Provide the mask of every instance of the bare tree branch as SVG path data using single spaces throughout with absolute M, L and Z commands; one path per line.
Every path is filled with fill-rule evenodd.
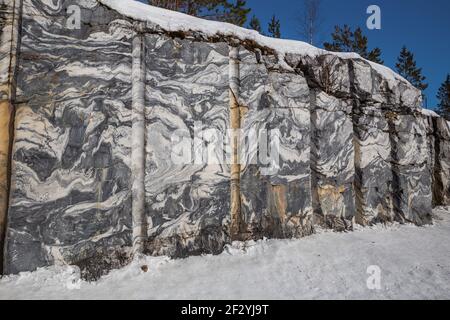
M 322 22 L 320 13 L 321 9 L 321 0 L 302 0 L 303 2 L 301 12 L 298 19 L 299 23 L 299 34 L 308 42 L 313 45 L 321 26 Z

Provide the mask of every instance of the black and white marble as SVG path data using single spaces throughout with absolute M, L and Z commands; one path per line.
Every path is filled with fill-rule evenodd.
M 312 91 L 311 96 L 311 102 L 313 106 L 311 113 L 312 136 L 311 147 L 312 189 L 315 208 L 315 223 L 327 227 L 339 230 L 345 230 L 352 228 L 352 220 L 356 213 L 354 184 L 355 176 L 355 160 L 354 131 L 352 117 L 352 102 L 330 96 L 322 91 Z
M 22 30 L 11 38 L 3 30 L 10 28 L 4 11 L 12 1 L 0 0 L 0 20 L 3 25 L 0 47 L 1 91 L 3 101 L 10 99 L 4 73 L 12 56 L 6 47 L 14 41 L 20 53 L 17 65 L 14 136 L 0 143 L 14 143 L 12 157 L 11 187 L 4 264 L 6 273 L 16 273 L 54 264 L 76 264 L 84 270 L 86 278 L 93 279 L 141 254 L 183 257 L 194 254 L 218 253 L 233 240 L 300 237 L 313 233 L 316 226 L 348 231 L 355 223 L 368 225 L 379 222 L 410 222 L 420 225 L 431 223 L 431 205 L 448 205 L 450 200 L 450 135 L 448 125 L 443 119 L 423 116 L 420 112 L 421 93 L 406 82 L 362 59 L 324 52 L 315 56 L 302 52 L 283 55 L 273 49 L 237 38 L 185 30 L 167 30 L 152 21 L 137 21 L 122 15 L 96 0 L 23 0 Z M 68 27 L 68 8 L 74 4 L 80 8 L 81 28 Z M 0 147 L 0 162 L 9 162 L 9 156 Z M 0 123 L 2 131 L 8 129 L 9 120 Z
M 0 0 L 0 273 L 3 269 L 3 253 L 6 228 L 9 192 L 10 174 L 10 164 L 12 139 L 11 134 L 13 125 L 13 121 L 15 93 L 16 70 L 18 49 L 20 39 L 19 34 L 19 20 L 21 13 L 21 1 Z
M 394 181 L 391 162 L 393 152 L 390 138 L 388 120 L 385 113 L 382 109 L 382 105 L 378 104 L 370 105 L 367 104 L 356 106 L 354 110 L 355 140 L 357 153 L 356 162 L 356 182 L 358 193 L 358 201 L 359 211 L 357 217 L 357 222 L 364 225 L 379 222 L 386 222 L 395 220 L 393 197 L 396 190 L 393 185 Z M 393 115 L 388 114 L 388 117 Z
M 130 191 L 131 57 L 131 22 L 92 1 L 50 1 L 24 0 L 23 8 L 20 56 L 17 84 L 16 125 L 13 156 L 11 199 L 8 215 L 8 222 L 5 271 L 9 273 L 33 270 L 38 267 L 60 263 L 97 264 L 105 263 L 102 257 L 115 248 L 119 251 L 131 241 Z M 73 3 L 81 8 L 81 29 L 73 30 L 66 27 L 66 8 Z
M 450 205 L 450 161 L 449 163 L 450 155 L 450 123 L 442 118 L 432 117 L 428 117 L 432 134 L 430 136 L 430 150 L 433 155 L 432 159 L 433 199 L 433 204 L 437 206 L 441 205 L 446 206 Z
M 229 45 L 225 43 L 217 43 L 213 44 L 188 40 L 174 39 L 157 35 L 147 35 L 145 39 L 146 53 L 146 111 L 146 172 L 145 176 L 146 210 L 148 225 L 148 239 L 147 252 L 151 254 L 165 254 L 173 256 L 181 256 L 201 252 L 217 253 L 221 251 L 228 238 L 226 224 L 230 209 L 230 166 L 225 162 L 226 154 L 212 143 L 218 139 L 224 139 L 230 122 L 228 89 L 229 85 L 228 68 Z M 178 138 L 188 137 L 191 157 L 189 161 L 178 163 L 172 159 L 172 140 L 175 133 Z
M 305 78 L 301 75 L 269 69 L 276 57 L 261 57 L 257 54 L 241 49 L 241 86 L 240 103 L 245 109 L 242 121 L 243 138 L 251 140 L 243 143 L 245 149 L 241 172 L 241 197 L 242 215 L 249 238 L 258 238 L 267 236 L 280 238 L 299 237 L 312 233 L 312 211 L 310 155 L 310 135 L 311 131 L 309 89 Z M 253 133 L 256 137 L 267 135 L 267 139 L 257 144 L 251 137 Z M 278 136 L 278 150 L 274 150 L 276 142 Z
M 399 220 L 403 222 L 410 222 L 418 224 L 431 223 L 432 193 L 431 165 L 429 162 L 429 153 L 425 122 L 421 120 L 420 115 L 397 115 L 389 120 L 390 134 L 392 153 L 392 165 L 394 194 L 393 195 L 394 209 Z

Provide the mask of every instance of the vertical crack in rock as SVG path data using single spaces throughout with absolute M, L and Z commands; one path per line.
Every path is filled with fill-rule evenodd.
M 143 35 L 138 32 L 132 40 L 132 153 L 131 157 L 132 163 L 132 222 L 133 232 L 132 236 L 133 244 L 133 255 L 143 254 L 144 249 L 144 244 L 147 238 L 146 234 L 145 211 L 145 45 L 143 39 Z M 139 23 L 137 26 L 139 30 Z
M 1 28 L 0 37 L 0 75 L 0 143 L 0 274 L 3 274 L 3 263 L 9 204 L 9 195 L 11 183 L 11 162 L 14 137 L 15 101 L 16 90 L 17 56 L 19 53 L 22 4 L 22 0 L 2 0 L 0 3 L 0 24 Z
M 361 165 L 362 156 L 361 153 L 361 149 L 359 141 L 357 124 L 359 123 L 360 109 L 359 102 L 356 96 L 355 73 L 353 63 L 349 60 L 348 65 L 350 88 L 350 92 L 352 103 L 352 112 L 351 110 L 353 129 L 353 141 L 352 141 L 354 148 L 354 165 L 355 175 L 353 185 L 355 192 L 355 222 L 361 225 L 367 225 L 367 219 L 365 216 L 363 206 L 362 174 Z
M 439 191 L 443 189 L 443 183 L 440 174 L 442 170 L 439 159 L 440 149 L 440 142 L 437 133 L 437 119 L 431 117 L 429 124 L 430 130 L 431 132 L 429 137 L 430 143 L 430 155 L 432 162 L 432 196 L 433 206 L 437 206 L 443 204 L 442 193 Z
M 399 175 L 398 155 L 397 150 L 398 146 L 397 145 L 396 130 L 394 122 L 395 114 L 393 113 L 388 113 L 387 117 L 389 129 L 389 137 L 391 148 L 391 156 L 392 178 L 393 204 L 393 208 L 395 217 L 401 221 L 405 221 L 406 219 L 404 214 L 400 208 L 402 207 L 401 202 L 402 197 L 403 199 L 403 191 L 401 187 L 401 183 Z
M 231 179 L 231 201 L 230 212 L 231 218 L 230 235 L 232 240 L 236 240 L 240 237 L 241 216 L 241 206 L 240 177 L 241 173 L 240 156 L 239 148 L 240 144 L 241 112 L 239 103 L 240 77 L 239 54 L 239 47 L 231 47 L 229 55 L 230 60 L 229 77 L 230 89 L 229 87 L 230 101 L 231 135 Z
M 364 213 L 363 206 L 362 180 L 361 159 L 362 161 L 361 148 L 358 142 L 358 135 L 357 124 L 359 120 L 359 111 L 358 102 L 355 100 L 353 100 L 352 105 L 352 111 L 353 133 L 353 143 L 355 151 L 354 155 L 355 177 L 354 181 L 355 197 L 355 222 L 361 225 L 367 225 L 367 218 Z
M 323 216 L 319 200 L 318 189 L 318 184 L 317 161 L 318 151 L 317 146 L 318 140 L 316 126 L 317 121 L 316 102 L 316 89 L 310 88 L 310 126 L 311 130 L 310 149 L 310 157 L 311 179 L 311 193 L 313 212 L 313 225 L 320 224 L 321 217 Z

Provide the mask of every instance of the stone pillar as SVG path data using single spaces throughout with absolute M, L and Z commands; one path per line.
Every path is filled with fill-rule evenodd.
M 391 156 L 393 180 L 393 198 L 394 210 L 397 220 L 402 223 L 407 222 L 422 225 L 432 223 L 432 193 L 431 186 L 432 184 L 429 160 L 429 150 L 425 124 L 418 115 L 410 114 L 403 114 L 391 112 L 388 119 L 391 147 Z
M 132 156 L 132 200 L 133 252 L 135 256 L 143 253 L 147 233 L 145 219 L 145 115 L 144 111 L 145 107 L 145 47 L 142 34 L 136 34 L 133 40 L 132 57 Z
M 22 0 L 0 0 L 0 23 L 1 27 L 0 36 L 0 275 L 3 271 L 4 241 L 5 237 L 7 220 L 9 190 L 10 180 L 10 154 L 13 141 L 12 135 L 14 123 L 13 119 L 14 115 L 15 83 L 17 53 L 19 44 L 19 32 Z
M 229 91 L 230 97 L 231 138 L 231 221 L 230 231 L 232 240 L 237 240 L 240 234 L 241 216 L 240 182 L 241 167 L 240 162 L 240 150 L 239 152 L 241 120 L 239 100 L 240 80 L 239 55 L 239 48 L 235 47 L 230 47 L 230 58 L 229 79 L 230 87 Z

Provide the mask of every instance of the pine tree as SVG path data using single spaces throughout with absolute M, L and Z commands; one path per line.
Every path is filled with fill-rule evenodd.
M 252 9 L 246 8 L 246 0 L 148 0 L 149 4 L 171 10 L 178 11 L 191 15 L 207 19 L 232 23 L 241 26 L 245 24 L 247 20 L 247 16 Z
M 276 17 L 274 14 L 273 16 L 270 22 L 269 21 L 268 31 L 270 36 L 274 38 L 281 38 L 281 27 L 280 20 L 276 18 Z
M 246 1 L 244 0 L 237 0 L 233 3 L 229 3 L 228 1 L 225 1 L 224 6 L 225 13 L 224 14 L 224 18 L 220 21 L 223 21 L 231 23 L 239 26 L 243 26 L 247 21 L 247 17 L 251 10 L 251 9 L 245 7 L 246 5 Z
M 249 26 L 251 29 L 255 30 L 260 33 L 262 33 L 262 30 L 260 21 L 254 14 L 252 18 L 250 21 Z
M 450 121 L 450 74 L 448 74 L 445 81 L 443 82 L 438 91 L 437 96 L 438 102 L 439 100 L 438 107 L 438 113 L 448 121 Z
M 422 76 L 422 69 L 417 67 L 414 57 L 413 53 L 408 50 L 404 45 L 401 51 L 396 64 L 396 68 L 397 72 L 407 80 L 414 86 L 419 90 L 423 91 L 429 86 L 423 81 L 427 78 L 424 76 Z
M 351 29 L 348 25 L 344 25 L 343 29 L 337 25 L 333 34 L 332 35 L 333 43 L 324 43 L 324 48 L 329 51 L 340 52 L 355 52 L 364 58 L 371 61 L 381 64 L 385 63 L 381 58 L 381 49 L 375 47 L 372 51 L 368 51 L 368 38 L 363 34 L 362 29 L 358 27 L 354 32 Z
M 175 11 L 179 11 L 181 7 L 181 2 L 183 2 L 184 1 L 174 0 L 150 0 L 147 2 L 151 5 L 160 7 L 171 10 Z

